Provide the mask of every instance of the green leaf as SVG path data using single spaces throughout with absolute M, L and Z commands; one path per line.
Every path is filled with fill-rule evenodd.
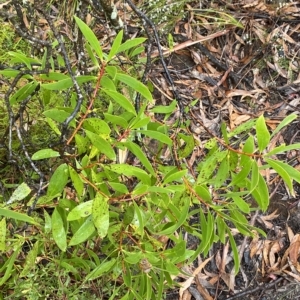
M 61 194 L 67 183 L 69 178 L 69 173 L 67 164 L 61 164 L 55 171 L 51 177 L 48 188 L 47 192 L 47 196 L 52 197 L 56 196 L 57 194 Z
M 19 246 L 15 248 L 11 255 L 8 259 L 5 264 L 6 268 L 4 275 L 1 270 L 1 274 L 0 285 L 1 287 L 11 276 L 15 271 L 13 268 L 14 267 L 14 263 L 17 257 L 18 256 L 21 249 L 21 246 Z
M 228 136 L 229 138 L 240 134 L 241 133 L 246 132 L 253 128 L 257 120 L 253 119 L 250 119 L 250 120 L 240 125 L 233 130 L 229 133 L 228 132 Z
M 150 185 L 151 181 L 149 175 L 143 170 L 137 167 L 126 164 L 113 164 L 111 165 L 106 167 L 107 169 L 116 173 L 122 175 L 130 177 L 133 176 L 139 178 L 144 184 L 149 185 Z
M 24 63 L 29 70 L 32 70 L 31 62 L 38 63 L 39 63 L 39 61 L 29 58 L 23 54 L 22 53 L 10 51 L 11 52 L 7 52 L 7 54 L 15 58 L 16 59 L 12 59 L 12 62 L 15 63 Z
M 185 158 L 189 156 L 193 151 L 195 146 L 194 139 L 193 135 L 186 135 L 179 133 L 178 132 L 178 137 L 184 141 L 185 143 L 185 144 L 182 150 L 182 146 L 178 151 L 178 154 L 179 158 Z
M 48 158 L 59 157 L 60 155 L 58 151 L 55 151 L 51 149 L 43 149 L 36 152 L 32 155 L 32 160 L 39 160 Z
M 238 272 L 240 268 L 240 263 L 238 251 L 235 241 L 233 237 L 229 228 L 227 226 L 226 230 L 229 237 L 230 244 L 233 252 L 234 264 L 235 275 L 237 275 Z
M 202 185 L 196 185 L 194 188 L 195 191 L 201 198 L 202 199 L 206 202 L 208 203 L 212 203 L 212 201 L 211 194 L 206 186 Z
M 227 178 L 228 178 L 229 172 L 229 166 L 228 157 L 226 156 L 221 163 L 218 169 L 216 176 L 211 180 L 213 184 L 214 184 L 216 188 L 220 188 L 224 183 Z
M 69 172 L 71 180 L 76 191 L 78 195 L 78 199 L 79 198 L 83 195 L 84 188 L 84 185 L 82 180 L 78 173 L 70 166 L 69 167 Z
M 260 152 L 262 152 L 268 145 L 270 141 L 270 134 L 267 128 L 264 117 L 262 114 L 257 120 L 256 125 L 256 131 L 258 146 Z
M 271 136 L 271 138 L 275 136 L 281 129 L 285 127 L 298 117 L 297 114 L 293 113 L 291 114 L 290 115 L 285 117 L 272 133 Z
M 68 222 L 69 221 L 73 221 L 77 220 L 81 218 L 85 218 L 92 214 L 93 199 L 88 201 L 80 204 L 70 211 L 70 212 L 67 217 Z
M 262 211 L 266 211 L 269 205 L 269 194 L 267 185 L 264 179 L 260 173 L 259 175 L 259 181 L 257 186 L 256 189 L 252 191 L 252 195 L 258 204 Z
M 90 144 L 89 139 L 86 137 L 81 136 L 83 135 L 76 134 L 75 136 L 75 140 L 78 151 L 79 156 L 80 155 L 86 152 L 87 151 Z
M 66 251 L 67 247 L 67 242 L 66 233 L 63 220 L 56 206 L 52 214 L 52 235 L 54 240 L 59 248 L 64 252 Z
M 100 277 L 104 274 L 108 272 L 112 269 L 116 262 L 116 260 L 117 259 L 113 258 L 108 261 L 104 262 L 93 270 L 93 271 L 88 274 L 84 280 L 84 282 L 91 280 L 94 280 Z
M 103 88 L 102 91 L 106 93 L 109 96 L 117 103 L 127 111 L 133 113 L 135 116 L 136 114 L 136 113 L 135 109 L 133 105 L 125 96 L 118 92 L 117 91 L 109 90 L 105 88 Z
M 107 113 L 103 113 L 105 117 L 105 119 L 115 125 L 118 125 L 122 127 L 123 128 L 127 128 L 128 126 L 128 122 L 123 118 L 119 116 L 112 115 Z
M 155 113 L 168 114 L 172 113 L 175 109 L 177 105 L 177 101 L 175 100 L 173 100 L 170 105 L 167 106 L 163 105 L 159 106 L 159 105 L 152 108 L 150 111 Z
M 271 151 L 264 156 L 273 156 L 271 155 L 282 153 L 287 151 L 296 150 L 300 149 L 300 143 L 296 143 L 291 145 L 285 146 L 287 145 L 281 145 L 275 148 Z
M 151 175 L 156 176 L 156 174 L 151 164 L 146 156 L 140 147 L 136 144 L 130 141 L 126 141 L 128 142 L 123 143 L 128 149 L 130 151 L 138 158 L 144 167 L 148 170 Z
M 233 176 L 232 175 L 233 179 L 230 183 L 229 186 L 233 186 L 237 185 L 247 178 L 248 174 L 249 174 L 253 163 L 251 158 L 245 155 L 242 155 L 242 157 L 244 157 L 243 161 L 243 165 L 241 162 L 241 170 L 237 175 Z
M 200 174 L 198 175 L 197 182 L 199 184 L 206 182 L 210 177 L 216 169 L 218 163 L 220 162 L 227 156 L 228 152 L 229 151 L 220 151 L 222 152 L 216 151 L 208 158 L 206 160 L 201 167 Z
M 237 196 L 233 196 L 232 198 L 234 202 L 241 211 L 245 213 L 249 213 L 250 212 L 250 208 L 249 204 L 244 201 L 241 197 Z
M 108 55 L 107 59 L 108 63 L 119 51 L 118 50 L 122 42 L 123 34 L 123 30 L 120 30 L 116 37 L 115 38 L 113 43 L 111 47 L 111 49 Z
M 98 232 L 100 238 L 103 239 L 107 234 L 109 226 L 109 210 L 108 199 L 103 197 L 101 194 L 97 193 L 95 199 L 93 200 L 92 213 L 93 222 Z
M 9 200 L 8 199 L 7 204 L 11 204 L 17 201 L 23 200 L 25 198 L 30 194 L 31 190 L 31 188 L 24 182 L 22 183 L 21 183 L 13 193 Z
M 146 100 L 151 101 L 153 100 L 152 95 L 147 87 L 142 83 L 133 77 L 130 76 L 125 74 L 118 73 L 116 76 L 116 79 L 131 87 L 134 91 L 139 92 Z
M 259 169 L 256 161 L 254 160 L 252 161 L 251 176 L 251 181 L 250 192 L 254 190 L 257 186 L 259 181 Z
M 157 131 L 147 130 L 136 130 L 136 132 L 140 133 L 157 140 L 168 145 L 172 145 L 172 139 L 170 138 L 166 135 L 162 133 Z
M 52 83 L 50 83 L 42 84 L 41 87 L 45 89 L 50 90 L 58 91 L 65 90 L 72 87 L 74 85 L 72 80 L 71 78 L 67 78 L 67 79 L 60 80 L 56 82 Z M 96 81 L 97 79 L 97 77 L 95 76 L 85 75 L 81 75 L 76 77 L 76 80 L 78 83 L 80 85 L 87 82 Z
M 11 105 L 13 105 L 18 102 L 20 102 L 25 99 L 33 93 L 36 89 L 39 84 L 38 82 L 34 81 L 28 83 L 19 89 L 18 90 L 9 100 Z
M 85 130 L 87 136 L 95 147 L 102 153 L 106 155 L 109 159 L 114 160 L 116 159 L 116 155 L 110 143 L 103 138 L 96 134 L 87 130 Z
M 98 55 L 101 62 L 103 61 L 103 55 L 101 47 L 99 42 L 97 38 L 91 29 L 81 20 L 78 17 L 74 16 L 76 22 L 81 31 L 85 38 L 87 40 L 91 47 L 96 53 Z
M 95 228 L 93 223 L 92 216 L 89 216 L 85 221 L 75 233 L 71 239 L 69 243 L 69 246 L 72 246 L 80 244 L 89 239 L 95 232 Z
M 188 171 L 189 170 L 185 169 L 174 173 L 172 173 L 169 175 L 167 175 L 164 179 L 163 183 L 165 184 L 175 181 L 182 181 L 183 177 L 186 176 L 186 175 Z
M 222 137 L 223 135 L 224 140 L 227 145 L 229 144 L 229 141 L 227 132 L 226 127 L 226 123 L 224 122 L 222 122 L 221 127 Z
M 64 110 L 59 109 L 55 108 L 54 109 L 50 109 L 43 112 L 44 115 L 49 118 L 53 119 L 53 120 L 61 123 L 65 121 L 70 115 L 70 113 Z M 73 124 L 71 121 L 71 125 L 73 126 L 75 125 L 75 121 L 73 119 Z
M 266 159 L 266 161 L 280 176 L 283 179 L 292 195 L 293 196 L 295 196 L 292 180 L 289 174 L 286 170 L 284 165 L 280 164 L 278 164 L 276 160 L 268 159 Z
M 25 214 L 23 214 L 6 209 L 2 208 L 0 208 L 0 216 L 3 216 L 7 218 L 11 218 L 17 220 L 26 222 L 31 224 L 38 225 L 39 225 L 33 218 L 28 216 Z
M 175 213 L 173 214 L 179 215 L 179 217 L 177 221 L 174 225 L 168 226 L 167 227 L 167 228 L 155 234 L 160 235 L 167 235 L 172 234 L 185 222 L 187 218 L 190 205 L 190 199 L 186 197 L 184 205 L 181 209 L 180 212 L 177 207 L 170 202 L 169 205 L 169 210 L 171 214 Z
M 125 41 L 118 49 L 117 53 L 123 52 L 136 46 L 141 44 L 148 39 L 145 38 L 133 38 L 135 39 Z
M 2 220 L 0 222 L 0 251 L 2 252 L 6 250 L 6 218 L 2 218 Z
M 134 209 L 134 213 L 135 211 L 134 217 L 132 221 L 132 223 L 135 228 L 135 233 L 141 236 L 141 238 L 143 238 L 144 232 L 145 221 L 145 217 L 142 211 L 136 203 L 137 202 L 133 201 Z
M 111 130 L 108 124 L 104 121 L 98 118 L 89 118 L 83 121 L 83 128 L 92 132 L 96 134 L 100 134 L 109 135 L 111 132 Z
M 223 219 L 219 216 L 217 216 L 216 221 L 218 231 L 218 235 L 220 240 L 224 245 L 225 243 L 225 233 L 227 225 L 225 223 Z

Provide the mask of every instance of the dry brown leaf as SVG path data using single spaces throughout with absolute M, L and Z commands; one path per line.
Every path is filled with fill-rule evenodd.
M 289 255 L 290 259 L 294 266 L 297 264 L 299 256 L 300 244 L 300 235 L 298 234 L 296 234 L 292 240 L 291 244 L 289 248 Z

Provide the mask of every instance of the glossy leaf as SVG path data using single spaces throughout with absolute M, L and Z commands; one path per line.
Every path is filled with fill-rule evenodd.
M 88 201 L 80 204 L 70 211 L 70 212 L 67 217 L 68 222 L 69 221 L 72 221 L 77 220 L 81 218 L 85 218 L 92 214 L 93 199 Z
M 96 231 L 93 223 L 92 216 L 89 216 L 79 228 L 75 233 L 71 239 L 69 243 L 69 246 L 72 246 L 80 244 L 89 239 Z
M 69 173 L 67 164 L 61 164 L 55 171 L 51 177 L 48 188 L 47 192 L 47 196 L 52 197 L 61 194 L 65 187 L 68 181 L 69 177 Z
M 114 40 L 109 53 L 107 57 L 107 61 L 109 61 L 120 51 L 118 51 L 120 46 L 122 42 L 123 34 L 123 30 L 120 30 L 117 35 L 114 39 Z
M 64 252 L 66 251 L 67 247 L 67 242 L 66 233 L 63 220 L 57 208 L 55 208 L 52 214 L 52 235 L 54 240 L 59 248 Z
M 51 149 L 43 149 L 36 152 L 32 155 L 32 160 L 39 160 L 48 158 L 59 157 L 60 155 L 58 151 L 55 151 Z

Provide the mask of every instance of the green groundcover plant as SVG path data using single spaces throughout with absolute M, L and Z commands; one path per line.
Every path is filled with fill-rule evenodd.
M 205 258 L 214 243 L 230 243 L 234 259 L 234 272 L 238 272 L 240 264 L 237 246 L 232 233 L 232 228 L 236 228 L 242 235 L 251 236 L 256 232 L 265 235 L 261 230 L 250 225 L 247 217 L 254 209 L 267 210 L 269 202 L 269 192 L 263 170 L 273 169 L 283 180 L 293 195 L 293 181 L 300 182 L 300 173 L 286 162 L 279 160 L 278 155 L 294 149 L 299 149 L 299 144 L 277 146 L 272 149 L 268 148 L 273 137 L 296 118 L 295 114 L 288 115 L 270 135 L 263 116 L 249 121 L 230 131 L 222 124 L 220 138 L 214 136 L 205 144 L 206 156 L 197 166 L 193 176 L 183 159 L 190 157 L 197 143 L 193 136 L 180 129 L 189 125 L 182 122 L 171 125 L 153 118 L 153 114 L 160 114 L 166 121 L 176 109 L 176 100 L 167 106 L 154 105 L 150 87 L 142 83 L 134 69 L 125 72 L 119 54 L 139 62 L 139 56 L 144 50 L 145 38 L 137 38 L 123 42 L 123 31 L 118 33 L 109 52 L 105 53 L 91 29 L 77 17 L 76 22 L 86 41 L 85 50 L 92 67 L 91 74 L 75 76 L 79 86 L 90 85 L 94 92 L 90 95 L 86 95 L 78 113 L 73 117 L 72 113 L 78 103 L 77 94 L 72 91 L 70 105 L 46 109 L 43 113 L 47 125 L 58 139 L 63 133 L 65 123 L 69 120 L 67 133 L 59 146 L 40 149 L 29 157 L 35 163 L 47 160 L 53 169 L 43 195 L 37 198 L 32 188 L 23 181 L 15 190 L 8 201 L 0 205 L 0 249 L 2 256 L 0 263 L 0 282 L 2 297 L 34 299 L 57 298 L 80 299 L 84 296 L 88 299 L 162 299 L 168 289 L 178 285 L 174 279 L 181 271 L 181 266 L 192 262 L 201 254 Z M 40 97 L 59 97 L 63 91 L 71 90 L 74 84 L 71 77 L 52 68 L 48 75 L 23 75 L 25 83 L 10 98 L 11 106 L 17 105 L 40 86 Z M 11 53 L 16 63 L 23 62 L 31 69 L 31 61 L 43 67 L 46 55 L 40 60 L 16 53 Z M 182 233 L 187 233 L 198 238 L 199 244 L 196 249 L 190 250 Z M 143 144 L 146 139 L 156 141 L 155 153 L 147 151 Z M 19 71 L 8 69 L 0 71 L 4 77 L 15 78 Z M 35 204 L 35 212 L 29 217 L 21 206 L 23 202 L 29 207 Z M 168 148 L 174 160 L 165 162 L 160 154 Z M 20 228 L 27 223 L 26 230 L 11 232 L 7 226 L 13 222 L 15 227 Z M 141 105 L 138 112 L 133 104 L 137 94 L 141 95 Z M 190 223 L 191 217 L 199 221 Z M 67 187 L 73 189 L 71 196 Z M 102 100 L 101 106 L 95 102 Z M 173 134 L 175 129 L 179 129 L 177 134 Z

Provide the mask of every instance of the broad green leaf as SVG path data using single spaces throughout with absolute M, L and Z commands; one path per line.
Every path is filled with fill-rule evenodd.
M 32 155 L 32 160 L 39 160 L 48 158 L 59 157 L 60 155 L 58 151 L 55 151 L 51 149 L 43 149 L 36 152 Z
M 249 136 L 244 145 L 243 149 L 243 153 L 253 154 L 255 148 L 253 136 Z M 243 159 L 246 159 L 246 155 L 242 155 L 241 157 L 241 161 L 240 165 L 243 166 Z
M 100 134 L 109 135 L 111 131 L 111 130 L 107 123 L 104 121 L 98 118 L 89 118 L 83 121 L 83 128 L 92 132 L 96 134 Z
M 23 266 L 23 268 L 20 275 L 20 278 L 25 277 L 27 276 L 29 272 L 34 272 L 35 266 L 37 265 L 36 263 L 36 259 L 38 254 L 39 246 L 39 241 L 36 241 L 33 246 L 32 248 L 27 254 L 25 262 Z
M 44 111 L 43 114 L 47 117 L 53 119 L 53 120 L 61 123 L 65 121 L 70 115 L 70 113 L 64 110 L 59 109 L 55 108 Z M 75 125 L 74 119 L 73 121 L 73 125 L 71 121 L 71 125 L 73 126 Z
M 124 214 L 123 219 L 123 223 L 124 225 L 128 225 L 133 221 L 135 213 L 135 209 L 134 205 L 129 205 L 131 206 L 128 206 Z
M 240 268 L 240 263 L 238 251 L 235 241 L 233 237 L 229 228 L 227 226 L 226 230 L 229 237 L 230 244 L 233 252 L 234 264 L 235 275 L 237 275 L 238 272 Z
M 52 221 L 50 216 L 46 210 L 44 208 L 44 214 L 45 226 L 44 224 L 45 233 L 50 233 L 52 229 Z
M 92 212 L 93 200 L 89 200 L 89 201 L 82 203 L 77 206 L 68 214 L 67 219 L 68 221 L 72 221 L 77 220 L 81 218 L 85 218 L 89 216 Z
M 177 172 L 173 173 L 168 176 L 165 177 L 163 183 L 165 184 L 175 181 L 182 181 L 183 177 L 186 176 L 186 175 L 188 171 L 187 169 L 183 169 L 185 170 L 181 170 Z
M 92 30 L 81 20 L 78 17 L 74 16 L 76 22 L 81 31 L 85 38 L 87 40 L 91 47 L 96 53 L 98 55 L 101 62 L 103 61 L 103 55 L 100 43 Z
M 139 178 L 143 183 L 147 185 L 148 184 L 149 186 L 151 182 L 150 177 L 145 171 L 137 167 L 126 164 L 111 164 L 111 165 L 107 167 L 107 169 L 116 173 L 122 175 L 130 177 L 133 176 Z
M 206 233 L 208 241 L 207 244 L 203 250 L 203 253 L 204 257 L 207 257 L 208 253 L 211 248 L 212 245 L 214 241 L 214 237 L 216 236 L 215 231 L 215 221 L 211 213 L 210 214 L 210 210 L 208 210 L 207 215 L 207 225 L 205 229 L 207 233 Z
M 168 145 L 172 145 L 172 139 L 170 138 L 165 134 L 157 131 L 147 130 L 136 130 L 136 132 L 143 134 L 146 136 L 150 137 Z
M 31 188 L 24 182 L 22 183 L 21 183 L 13 193 L 9 200 L 8 199 L 7 204 L 11 204 L 17 201 L 23 200 L 25 198 L 30 194 L 31 190 Z
M 148 170 L 151 175 L 156 176 L 156 174 L 151 164 L 146 156 L 140 147 L 136 144 L 130 141 L 126 141 L 128 142 L 123 143 L 128 149 L 130 151 L 139 159 L 142 165 L 143 166 Z
M 135 39 L 125 41 L 118 49 L 117 53 L 123 52 L 136 46 L 141 44 L 148 39 L 145 38 L 133 38 Z
M 232 219 L 241 224 L 248 224 L 248 220 L 246 218 L 239 210 L 235 209 L 231 209 L 230 211 L 230 215 Z
M 53 129 L 51 130 L 59 136 L 61 135 L 61 133 L 57 125 L 56 124 L 51 118 L 47 117 L 46 116 L 46 121 L 51 129 Z
M 267 128 L 264 117 L 262 114 L 257 120 L 256 125 L 256 131 L 258 146 L 260 152 L 262 152 L 268 145 L 270 141 L 270 134 Z
M 118 73 L 116 76 L 116 79 L 131 87 L 133 90 L 141 94 L 146 100 L 151 101 L 153 100 L 152 95 L 149 90 L 145 85 L 135 78 L 125 74 Z
M 110 143 L 103 138 L 96 134 L 87 130 L 85 130 L 87 136 L 90 140 L 93 145 L 94 146 L 102 153 L 106 155 L 109 159 L 114 160 L 116 159 L 116 155 Z
M 52 235 L 54 240 L 59 248 L 64 252 L 66 251 L 67 247 L 67 242 L 66 233 L 63 220 L 56 206 L 52 214 Z
M 250 211 L 250 207 L 248 203 L 244 201 L 241 197 L 237 196 L 233 196 L 232 198 L 237 207 L 243 212 L 245 213 L 249 213 Z
M 141 236 L 142 239 L 144 234 L 145 218 L 144 214 L 142 211 L 136 203 L 137 202 L 133 201 L 134 209 L 134 213 L 135 211 L 134 217 L 132 221 L 133 226 L 135 227 L 134 229 L 135 233 Z
M 15 103 L 23 101 L 25 99 L 33 93 L 36 89 L 39 84 L 38 82 L 34 81 L 28 83 L 19 89 L 9 100 L 11 105 L 14 105 Z
M 71 180 L 76 191 L 78 195 L 78 199 L 79 198 L 83 195 L 84 185 L 82 180 L 78 173 L 70 166 L 69 167 L 69 172 Z
M 65 187 L 68 181 L 69 177 L 69 173 L 67 164 L 63 163 L 65 164 L 61 164 L 55 171 L 51 177 L 48 188 L 47 192 L 47 196 L 51 197 L 57 195 L 57 194 L 61 194 Z
M 33 218 L 28 216 L 25 214 L 18 213 L 8 209 L 0 208 L 0 216 L 3 216 L 7 218 L 11 218 L 17 220 L 26 222 L 31 224 L 38 225 L 39 225 Z
M 135 116 L 136 114 L 136 113 L 135 109 L 133 105 L 125 96 L 118 92 L 117 91 L 109 90 L 105 88 L 103 88 L 102 91 L 106 93 L 109 96 L 117 103 L 127 111 L 133 113 Z
M 150 118 L 149 117 L 145 117 L 141 118 L 139 115 L 138 117 L 133 119 L 130 125 L 129 124 L 130 129 L 136 129 L 145 127 L 150 121 Z
M 122 42 L 123 34 L 123 30 L 120 30 L 116 37 L 114 38 L 113 45 L 112 43 L 111 49 L 107 57 L 107 61 L 109 62 L 119 51 L 118 50 Z
M 112 91 L 116 91 L 116 87 L 114 81 L 107 76 L 105 74 L 101 79 L 100 84 L 101 82 L 101 87 L 102 87 L 108 90 Z
M 0 222 L 0 251 L 2 251 L 2 252 L 6 250 L 6 218 L 2 218 L 2 220 Z
M 271 136 L 271 138 L 275 136 L 281 129 L 285 127 L 298 117 L 297 114 L 293 113 L 289 115 L 284 118 L 272 133 Z
M 280 176 L 283 179 L 292 195 L 292 196 L 296 196 L 295 195 L 293 187 L 292 179 L 289 174 L 286 170 L 284 165 L 280 164 L 278 164 L 276 160 L 268 159 L 266 159 L 266 161 Z
M 115 125 L 118 125 L 124 128 L 127 128 L 128 126 L 128 122 L 123 118 L 119 116 L 112 115 L 107 113 L 104 113 L 105 119 Z
M 195 191 L 200 197 L 202 199 L 206 202 L 208 203 L 212 203 L 211 193 L 209 192 L 208 188 L 204 185 L 196 185 L 194 188 Z
M 110 271 L 113 267 L 116 262 L 116 259 L 114 258 L 112 258 L 108 261 L 106 261 L 102 263 L 88 274 L 84 280 L 84 282 L 91 280 L 94 280 L 100 277 L 104 274 Z
M 102 239 L 106 236 L 108 231 L 109 225 L 109 210 L 108 199 L 102 196 L 101 194 L 97 193 L 95 198 L 93 201 L 92 212 L 92 216 L 93 222 L 98 232 L 99 237 Z
M 95 228 L 93 223 L 92 216 L 89 216 L 75 233 L 71 239 L 69 243 L 69 246 L 72 246 L 80 244 L 84 242 L 90 238 L 95 232 Z
M 70 77 L 71 76 L 62 73 L 54 72 L 49 72 L 48 74 L 44 74 L 40 75 L 40 77 L 39 78 L 44 81 L 58 81 L 66 79 L 69 79 Z

